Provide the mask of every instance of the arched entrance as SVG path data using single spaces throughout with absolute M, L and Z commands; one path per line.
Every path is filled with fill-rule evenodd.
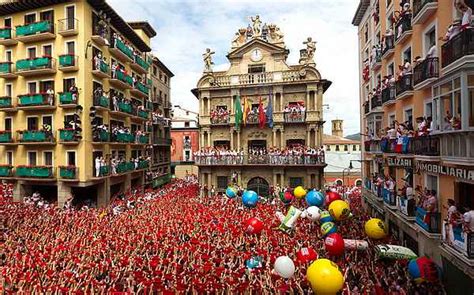
M 260 177 L 254 177 L 248 181 L 247 188 L 249 190 L 251 190 L 255 191 L 258 195 L 263 196 L 268 196 L 269 194 L 269 186 L 268 182 L 264 179 Z

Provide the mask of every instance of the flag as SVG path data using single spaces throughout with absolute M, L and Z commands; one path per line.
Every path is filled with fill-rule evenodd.
M 249 104 L 248 105 L 248 100 L 245 96 L 244 100 L 243 117 L 243 121 L 244 125 L 246 125 L 248 117 L 248 115 L 250 111 Z
M 238 129 L 239 129 L 240 125 L 242 121 L 242 107 L 239 95 L 236 95 L 235 106 L 235 128 Z
M 259 128 L 263 129 L 265 126 L 266 120 L 265 113 L 262 102 L 262 98 L 260 96 L 259 101 L 259 111 L 258 109 L 259 117 Z
M 270 92 L 269 95 L 269 101 L 267 107 L 266 114 L 268 126 L 271 128 L 273 128 L 273 119 L 272 114 L 273 116 L 272 101 L 272 92 Z

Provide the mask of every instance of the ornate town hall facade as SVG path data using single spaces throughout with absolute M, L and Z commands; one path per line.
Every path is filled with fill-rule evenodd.
M 264 195 L 270 185 L 289 186 L 303 185 L 307 187 L 320 187 L 323 181 L 325 162 L 323 153 L 317 153 L 322 144 L 324 120 L 322 111 L 323 95 L 332 83 L 322 78 L 315 65 L 314 58 L 316 43 L 310 38 L 303 42 L 305 49 L 300 50 L 299 64 L 290 66 L 286 63 L 289 52 L 284 43 L 284 35 L 275 24 L 262 24 L 260 17 L 251 18 L 252 23 L 246 28 L 239 29 L 232 42 L 231 51 L 226 55 L 231 65 L 227 71 L 213 71 L 212 52 L 209 48 L 203 55 L 205 66 L 203 74 L 192 93 L 199 99 L 200 149 L 216 149 L 222 152 L 211 151 L 202 153 L 198 161 L 200 182 L 210 188 L 214 186 L 218 191 L 224 189 L 228 183 L 235 182 L 246 188 L 257 190 Z M 290 156 L 280 153 L 287 149 L 292 150 Z M 301 155 L 303 150 L 310 152 Z

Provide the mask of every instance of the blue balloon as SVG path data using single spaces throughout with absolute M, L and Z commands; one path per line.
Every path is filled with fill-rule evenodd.
M 412 259 L 408 264 L 408 271 L 411 276 L 413 279 L 417 279 L 421 277 L 421 272 L 416 259 Z
M 227 186 L 226 193 L 227 197 L 231 198 L 235 198 L 237 194 L 236 190 L 235 189 L 235 188 L 229 186 L 228 188 Z
M 325 211 L 327 210 L 320 212 L 320 223 L 322 224 L 328 222 L 333 222 L 334 220 L 332 216 L 330 215 L 329 211 Z
M 308 192 L 306 196 L 306 201 L 309 206 L 315 206 L 319 207 L 323 206 L 324 202 L 324 195 L 320 192 L 315 190 L 311 190 L 313 191 Z
M 257 193 L 251 190 L 247 190 L 243 193 L 242 200 L 243 204 L 247 207 L 254 207 L 256 206 L 258 201 L 258 197 Z

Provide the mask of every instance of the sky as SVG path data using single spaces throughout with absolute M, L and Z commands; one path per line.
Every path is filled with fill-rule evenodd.
M 175 75 L 171 80 L 171 103 L 193 111 L 198 111 L 198 102 L 190 90 L 195 87 L 203 71 L 202 53 L 209 47 L 217 53 L 213 56 L 214 70 L 224 70 L 228 68 L 226 54 L 230 51 L 231 41 L 237 29 L 248 26 L 250 16 L 259 14 L 263 23 L 275 23 L 285 35 L 285 43 L 290 52 L 287 62 L 291 64 L 298 64 L 299 50 L 306 47 L 301 43 L 310 35 L 317 43 L 315 58 L 316 66 L 323 78 L 334 82 L 325 94 L 323 103 L 329 105 L 324 108 L 325 132 L 330 133 L 332 119 L 344 119 L 344 135 L 356 133 L 360 130 L 359 117 L 359 86 L 357 29 L 351 23 L 359 1 L 355 0 L 229 0 L 208 0 L 204 1 L 194 0 L 108 0 L 109 4 L 127 21 L 145 20 L 149 22 L 157 32 L 157 36 L 152 39 L 152 50 Z

